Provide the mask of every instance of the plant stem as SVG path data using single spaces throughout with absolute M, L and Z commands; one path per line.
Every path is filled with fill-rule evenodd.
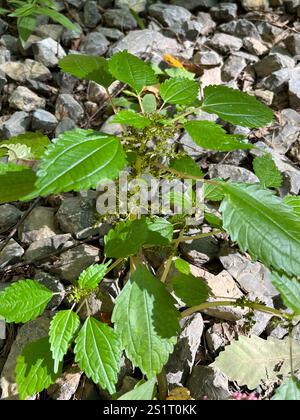
M 218 229 L 207 233 L 203 233 L 195 235 L 181 237 L 179 242 L 184 242 L 191 241 L 208 237 L 224 232 L 222 230 Z M 178 239 L 176 239 L 172 241 L 175 243 L 179 240 Z
M 195 109 L 191 110 L 190 110 L 170 120 L 167 125 L 170 124 L 172 124 L 177 121 L 180 120 L 180 119 L 190 115 L 194 113 L 195 113 Z
M 161 278 L 161 282 L 164 283 L 166 282 L 168 275 L 172 265 L 173 259 L 175 256 L 177 252 L 177 248 L 178 248 L 180 241 L 181 243 L 181 238 L 183 237 L 183 233 L 182 230 L 179 234 L 178 238 L 173 241 L 174 245 L 174 248 L 172 254 L 168 259 L 163 273 Z
M 108 96 L 109 100 L 109 101 L 112 107 L 114 113 L 117 114 L 117 109 L 116 109 L 114 104 L 113 102 L 113 98 L 108 89 L 107 87 L 106 92 Z
M 289 332 L 289 344 L 290 362 L 290 367 L 291 375 L 294 379 L 295 376 L 294 373 L 294 369 L 293 352 L 293 344 L 292 329 L 290 325 Z
M 158 390 L 159 396 L 159 400 L 166 400 L 166 399 L 168 395 L 168 386 L 166 374 L 164 367 L 160 374 L 157 374 Z
M 141 94 L 137 95 L 137 97 L 139 104 L 142 114 L 145 114 L 145 111 L 143 106 L 142 99 L 140 95 Z
M 124 259 L 122 258 L 120 258 L 116 260 L 113 264 L 109 266 L 107 270 L 105 275 L 106 275 L 116 268 L 119 264 L 121 264 Z
M 268 313 L 280 318 L 285 318 L 289 320 L 291 319 L 291 315 L 288 314 L 270 307 L 265 306 L 261 304 L 254 302 L 247 301 L 240 303 L 237 301 L 231 301 L 223 300 L 225 301 L 207 302 L 187 309 L 181 313 L 181 318 L 184 318 L 196 312 L 201 312 L 207 309 L 217 307 L 226 306 L 245 307 L 265 313 Z

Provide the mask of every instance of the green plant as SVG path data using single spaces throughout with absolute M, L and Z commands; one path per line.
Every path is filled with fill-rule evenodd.
M 191 74 L 182 70 L 157 74 L 151 66 L 123 50 L 110 59 L 73 55 L 63 58 L 60 62 L 61 69 L 85 80 L 93 80 L 105 87 L 114 115 L 112 122 L 122 124 L 123 134 L 118 136 L 80 129 L 62 134 L 52 144 L 43 136 L 36 133 L 3 141 L 0 150 L 11 159 L 9 163 L 0 165 L 1 202 L 30 199 L 66 192 L 95 188 L 105 181 L 116 179 L 123 169 L 128 168 L 129 181 L 134 181 L 146 175 L 169 181 L 188 179 L 195 185 L 199 182 L 204 185 L 205 200 L 202 204 L 206 222 L 212 226 L 211 232 L 187 236 L 185 205 L 179 215 L 159 213 L 148 217 L 132 210 L 115 211 L 121 218 L 105 237 L 104 255 L 116 261 L 92 266 L 82 273 L 69 294 L 70 309 L 57 312 L 51 323 L 49 337 L 27 346 L 19 357 L 16 370 L 20 397 L 25 398 L 49 386 L 61 372 L 64 356 L 70 349 L 75 355 L 75 360 L 93 381 L 114 394 L 122 350 L 147 379 L 126 397 L 143 399 L 156 395 L 155 380 L 157 376 L 160 398 L 164 398 L 163 369 L 173 349 L 180 331 L 179 320 L 195 312 L 219 306 L 247 307 L 251 315 L 254 310 L 270 313 L 290 329 L 300 314 L 300 262 L 299 197 L 288 196 L 281 200 L 274 190 L 281 185 L 282 177 L 270 155 L 261 152 L 254 162 L 254 169 L 261 182 L 256 184 L 234 183 L 219 179 L 208 180 L 191 157 L 178 147 L 178 142 L 170 142 L 186 129 L 196 145 L 210 150 L 227 151 L 256 148 L 245 136 L 228 134 L 218 123 L 197 119 L 202 110 L 218 115 L 223 121 L 251 128 L 262 127 L 272 121 L 273 112 L 248 94 L 223 86 L 208 86 L 199 100 L 199 84 Z M 217 300 L 204 280 L 193 276 L 188 263 L 177 257 L 179 243 L 227 232 L 243 252 L 248 252 L 254 260 L 260 261 L 272 272 L 272 279 L 289 311 L 275 309 L 260 302 L 241 299 Z M 300 366 L 299 345 L 291 340 L 241 338 L 222 352 L 215 362 L 232 380 L 251 389 L 267 378 L 284 382 L 277 395 L 290 399 L 299 392 L 299 384 L 295 378 L 295 372 Z M 0 294 L 0 314 L 9 322 L 23 323 L 40 316 L 54 294 L 34 280 L 24 280 L 13 284 Z M 88 296 L 108 273 L 126 260 L 130 263 L 128 280 L 116 301 L 111 327 L 91 317 L 81 321 L 78 313 Z M 161 278 L 145 263 L 143 249 L 163 247 L 168 256 Z M 112 98 L 108 88 L 116 79 L 124 83 L 124 98 Z M 199 198 L 192 187 L 184 197 L 184 202 L 196 203 Z M 211 213 L 207 205 L 210 201 L 218 203 L 222 219 Z M 36 173 L 23 164 L 34 159 L 40 161 Z M 171 195 L 173 208 L 183 203 L 175 192 Z M 181 312 L 176 308 L 174 295 L 182 301 L 185 309 Z M 251 355 L 250 362 L 242 357 L 245 351 Z M 255 361 L 259 352 L 259 365 Z
M 51 0 L 7 0 L 6 2 L 8 8 L 0 8 L 0 14 L 4 14 L 17 19 L 17 25 L 20 41 L 24 45 L 33 31 L 35 30 L 37 23 L 37 16 L 46 16 L 67 28 L 73 30 L 78 30 L 78 27 L 72 23 L 69 19 L 57 10 L 57 6 L 55 2 Z

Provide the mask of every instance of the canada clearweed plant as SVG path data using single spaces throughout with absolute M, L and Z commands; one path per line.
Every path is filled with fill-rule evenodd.
M 114 226 L 105 237 L 103 263 L 90 266 L 74 282 L 63 310 L 56 312 L 51 322 L 49 336 L 26 346 L 17 361 L 16 374 L 20 398 L 24 399 L 50 386 L 63 371 L 65 354 L 69 354 L 90 379 L 113 396 L 116 391 L 122 353 L 141 371 L 143 378 L 136 387 L 120 399 L 165 399 L 164 368 L 180 333 L 180 320 L 196 312 L 204 312 L 211 308 L 228 306 L 239 307 L 249 311 L 249 319 L 256 310 L 270 314 L 291 331 L 300 314 L 300 198 L 295 196 L 279 197 L 282 177 L 271 157 L 239 134 L 229 134 L 222 125 L 204 119 L 207 114 L 215 114 L 225 123 L 252 128 L 262 127 L 272 122 L 274 112 L 251 96 L 225 86 L 208 86 L 203 89 L 191 73 L 182 69 L 168 69 L 162 72 L 123 50 L 108 59 L 73 54 L 60 60 L 61 70 L 83 80 L 94 81 L 105 88 L 114 114 L 110 122 L 121 124 L 123 133 L 117 136 L 88 129 L 78 129 L 62 134 L 52 142 L 40 133 L 29 133 L 0 142 L 0 151 L 8 163 L 0 163 L 0 202 L 25 201 L 65 192 L 98 189 L 100 198 L 108 192 L 102 186 L 113 182 L 125 171 L 132 187 L 130 191 L 131 204 L 125 208 L 120 196 L 125 192 L 118 187 L 112 195 L 120 200 L 112 212 L 101 212 L 100 219 L 115 215 Z M 179 257 L 179 243 L 214 235 L 226 235 L 254 260 L 261 261 L 270 272 L 273 284 L 279 291 L 286 309 L 276 309 L 261 302 L 245 299 L 224 299 L 213 295 L 205 280 L 194 276 L 188 263 Z M 300 366 L 300 345 L 291 337 L 281 340 L 270 337 L 266 340 L 255 336 L 241 337 L 222 351 L 213 364 L 239 385 L 248 387 L 249 395 L 263 381 L 282 382 L 273 399 L 300 399 L 300 387 L 295 375 Z M 242 149 L 255 149 L 254 170 L 261 183 L 252 184 L 208 178 L 180 144 L 180 137 L 185 130 L 198 148 L 226 152 Z M 25 279 L 13 283 L 0 294 L 0 314 L 9 323 L 26 323 L 41 315 L 55 294 L 33 279 Z M 127 280 L 115 303 L 110 326 L 92 316 L 82 319 L 80 309 L 88 303 L 88 297 L 120 264 L 128 269 Z M 154 179 L 180 185 L 189 180 L 191 186 L 182 195 L 172 189 L 168 210 L 160 206 L 146 209 L 152 198 L 148 190 L 142 204 L 135 199 L 144 181 Z M 144 249 L 151 248 L 163 249 L 167 257 L 162 273 L 155 272 L 144 255 Z M 122 82 L 123 97 L 113 98 L 109 87 L 116 81 Z M 212 228 L 192 236 L 187 233 L 193 224 L 199 229 L 201 223 Z M 191 209 L 201 209 L 202 220 L 191 213 Z M 210 203 L 219 208 L 217 213 L 212 213 Z M 157 189 L 154 196 L 167 195 Z M 196 194 L 199 186 L 203 194 Z
M 56 3 L 51 0 L 6 0 L 7 8 L 0 8 L 0 14 L 17 19 L 17 27 L 20 41 L 24 45 L 33 31 L 37 28 L 37 16 L 46 16 L 67 28 L 73 30 L 78 30 L 78 27 L 74 24 L 63 14 L 58 11 Z

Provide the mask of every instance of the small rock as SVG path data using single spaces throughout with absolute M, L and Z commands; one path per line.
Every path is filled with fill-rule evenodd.
M 213 37 L 209 42 L 209 45 L 214 49 L 223 54 L 226 54 L 238 51 L 242 48 L 243 44 L 243 41 L 239 38 L 231 35 L 220 33 L 216 33 Z
M 56 87 L 48 85 L 48 84 L 30 79 L 28 79 L 27 82 L 28 87 L 30 88 L 37 93 L 42 95 L 46 97 L 52 97 L 57 96 L 58 92 L 58 90 Z
M 192 370 L 198 349 L 200 345 L 204 327 L 203 318 L 199 312 L 181 320 L 181 332 L 173 352 L 170 356 L 168 363 L 165 367 L 169 388 L 172 389 L 175 387 L 184 386 L 188 377 Z
M 246 11 L 261 10 L 266 10 L 264 9 L 268 8 L 268 0 L 241 0 L 241 3 L 243 7 Z
M 27 88 L 22 86 L 18 86 L 13 92 L 9 99 L 9 103 L 11 107 L 17 109 L 21 111 L 30 112 L 35 110 L 39 108 L 45 108 L 46 104 L 45 99 L 40 97 L 31 91 Z
M 66 0 L 66 2 L 77 9 L 81 9 L 84 4 L 85 0 Z
M 110 56 L 120 51 L 126 50 L 130 53 L 139 56 L 141 56 L 147 52 L 150 47 L 153 54 L 158 54 L 163 57 L 167 50 L 169 54 L 176 55 L 180 50 L 179 45 L 176 40 L 165 36 L 158 32 L 147 29 L 143 30 L 138 30 L 129 32 L 127 36 L 126 36 L 114 45 L 110 50 Z
M 88 86 L 87 95 L 88 100 L 96 103 L 101 104 L 105 103 L 108 99 L 108 96 L 105 88 L 102 86 L 96 83 L 91 81 Z
M 98 27 L 97 30 L 97 32 L 99 32 L 109 40 L 113 41 L 117 41 L 123 37 L 124 37 L 124 35 L 120 30 L 112 28 Z
M 220 3 L 219 5 L 210 9 L 210 13 L 213 19 L 218 22 L 230 21 L 236 19 L 237 15 L 237 11 L 238 7 L 237 4 L 233 3 Z
M 0 48 L 0 63 L 1 65 L 7 62 L 10 62 L 11 60 L 11 54 L 9 50 L 5 48 Z
M 258 56 L 261 56 L 267 54 L 268 50 L 268 47 L 262 42 L 254 38 L 250 37 L 245 37 L 243 40 L 244 48 L 249 52 Z
M 123 31 L 126 30 L 131 30 L 137 28 L 137 23 L 135 19 L 131 13 L 129 9 L 109 9 L 104 12 L 103 17 L 106 26 L 119 29 Z
M 103 124 L 101 127 L 101 132 L 108 134 L 115 135 L 120 135 L 122 132 L 123 134 L 123 127 L 121 124 L 117 123 L 111 123 L 111 121 L 113 117 L 109 117 Z
M 124 8 L 128 8 L 133 10 L 137 12 L 137 13 L 144 12 L 146 9 L 147 4 L 147 0 L 116 0 L 115 3 L 115 7 Z
M 20 241 L 26 244 L 29 244 L 33 242 L 52 237 L 59 233 L 55 225 L 54 218 L 54 208 L 38 206 L 33 209 L 19 229 L 19 237 Z
M 18 357 L 26 345 L 32 342 L 40 339 L 47 336 L 50 324 L 50 319 L 45 317 L 41 317 L 24 325 L 20 327 L 16 338 L 12 345 L 11 349 L 5 364 L 2 371 L 0 380 L 0 384 L 2 391 L 1 400 L 17 400 L 19 396 L 18 395 L 17 386 L 15 376 L 15 372 L 16 362 Z
M 235 35 L 236 28 L 237 24 L 237 21 L 235 20 L 233 20 L 229 22 L 226 22 L 218 26 L 218 31 L 231 35 Z
M 46 66 L 51 68 L 57 66 L 59 60 L 65 56 L 66 54 L 61 45 L 51 38 L 47 38 L 33 44 L 33 50 L 35 59 L 40 62 Z
M 67 117 L 72 119 L 75 123 L 79 122 L 83 119 L 84 115 L 84 110 L 80 104 L 75 100 L 71 94 L 62 94 L 58 96 L 55 107 L 55 115 L 58 120 L 62 120 Z
M 249 37 L 253 38 L 259 41 L 261 38 L 259 33 L 255 25 L 250 21 L 246 19 L 239 19 L 236 24 L 234 35 L 235 35 L 242 38 Z
M 299 56 L 300 54 L 300 35 L 298 32 L 297 34 L 293 34 L 287 37 L 284 41 L 286 47 L 290 53 L 294 56 Z
M 91 55 L 101 56 L 105 54 L 106 53 L 108 49 L 110 44 L 106 37 L 102 34 L 99 32 L 93 32 L 89 33 L 81 44 L 80 51 L 86 54 Z
M 58 224 L 63 232 L 70 233 L 78 239 L 84 239 L 97 234 L 99 229 L 95 228 L 94 226 L 97 222 L 96 203 L 96 199 L 85 199 L 78 197 L 69 197 L 63 199 L 62 203 L 56 215 L 56 220 Z
M 25 59 L 24 63 L 20 62 L 8 62 L 1 65 L 0 68 L 9 78 L 18 82 L 24 82 L 29 79 L 43 82 L 51 79 L 52 77 L 50 70 L 42 64 L 36 61 L 29 59 Z
M 279 36 L 281 35 L 282 31 L 282 29 L 276 26 L 264 21 L 260 21 L 257 25 L 257 28 L 263 40 L 266 42 L 274 43 Z
M 178 6 L 166 5 L 162 3 L 158 2 L 153 4 L 148 8 L 148 12 L 150 16 L 156 19 L 163 25 L 170 28 L 180 28 L 183 23 L 191 19 L 192 15 L 188 10 L 182 7 Z
M 274 93 L 270 91 L 261 89 L 257 89 L 253 91 L 253 92 L 256 98 L 268 106 L 271 106 L 274 100 Z
M 91 265 L 99 261 L 99 252 L 98 248 L 91 246 L 83 244 L 76 247 L 65 252 L 59 256 L 53 264 L 46 265 L 47 270 L 51 273 L 56 274 L 63 280 L 71 282 L 75 282 L 79 277 L 82 271 Z
M 69 233 L 65 235 L 57 235 L 43 239 L 38 240 L 33 242 L 28 248 L 25 253 L 24 258 L 27 261 L 32 261 L 47 258 L 48 255 L 59 250 L 64 249 L 71 246 L 75 243 L 72 239 L 72 237 Z
M 215 30 L 216 26 L 216 24 L 212 19 L 209 13 L 202 12 L 198 12 L 196 22 L 200 23 L 202 26 L 202 28 L 200 34 L 205 36 L 209 34 Z
M 42 109 L 38 109 L 33 113 L 32 120 L 32 130 L 37 131 L 47 132 L 51 132 L 54 131 L 58 123 L 58 121 L 54 115 L 49 112 Z
M 59 42 L 61 38 L 64 28 L 63 26 L 55 24 L 44 24 L 46 25 L 41 25 L 37 28 L 35 32 L 37 36 L 41 37 L 42 39 L 47 38 L 51 38 L 56 41 Z
M 89 0 L 85 2 L 84 9 L 84 23 L 86 27 L 90 28 L 94 28 L 102 21 L 102 17 L 99 10 L 98 5 L 96 1 Z
M 8 138 L 16 136 L 23 134 L 29 130 L 31 119 L 30 115 L 26 112 L 20 111 L 22 112 L 16 112 L 7 120 L 1 125 L 1 130 L 3 138 Z
M 208 347 L 214 353 L 216 353 L 222 348 L 234 341 L 238 335 L 245 335 L 241 323 L 243 321 L 231 324 L 226 322 L 214 321 L 208 329 L 205 335 Z
M 8 23 L 4 21 L 4 20 L 0 18 L 0 36 L 6 33 L 6 32 L 8 28 Z
M 0 253 L 0 267 L 1 269 L 10 264 L 10 265 L 19 262 L 24 254 L 24 251 L 22 247 L 13 239 L 12 238 Z M 0 241 L 0 245 L 1 247 L 1 243 Z
M 67 117 L 66 117 L 62 119 L 57 126 L 55 132 L 55 136 L 57 137 L 67 131 L 72 131 L 76 128 L 76 124 L 75 123 L 71 118 Z
M 183 242 L 180 246 L 181 254 L 182 252 L 183 257 L 189 261 L 194 265 L 198 267 L 202 267 L 206 263 L 210 261 L 218 255 L 219 249 L 219 245 L 217 240 L 211 237 L 200 239 L 195 240 Z M 189 234 L 199 233 L 199 231 L 193 229 L 189 231 Z
M 0 230 L 7 229 L 16 224 L 22 214 L 22 212 L 14 206 L 10 204 L 4 204 L 0 206 Z
M 222 58 L 219 54 L 212 50 L 208 51 L 199 51 L 195 54 L 193 58 L 193 62 L 194 64 L 203 65 L 215 65 L 217 66 L 222 63 Z
M 198 400 L 202 400 L 206 398 L 209 400 L 224 400 L 228 399 L 231 395 L 229 389 L 228 379 L 222 372 L 215 368 L 207 366 L 194 366 L 191 376 L 188 381 L 187 386 L 191 393 L 192 398 Z
M 247 65 L 247 63 L 245 59 L 241 57 L 233 55 L 230 55 L 224 63 L 223 67 L 222 68 L 222 80 L 226 82 L 228 82 L 232 80 L 237 80 L 244 69 Z
M 220 164 L 216 165 L 212 164 L 213 165 L 209 165 L 209 174 L 210 178 L 217 178 L 228 179 L 233 182 L 256 183 L 260 182 L 259 181 L 256 175 L 250 171 L 244 168 L 231 165 L 224 164 Z
M 183 23 L 182 28 L 185 34 L 186 39 L 193 41 L 197 40 L 198 37 L 202 34 L 203 26 L 200 22 L 193 20 L 188 20 Z
M 292 109 L 289 108 L 282 110 L 280 117 L 280 127 L 274 131 L 271 135 L 266 137 L 274 146 L 277 151 L 282 154 L 286 154 L 291 147 L 297 140 L 299 138 L 300 130 L 300 117 L 299 113 Z
M 55 383 L 48 388 L 47 393 L 53 400 L 70 400 L 75 393 L 79 385 L 82 374 L 80 369 L 77 365 L 73 365 L 68 367 L 56 381 Z
M 297 72 L 293 72 L 291 77 L 289 81 L 289 97 L 290 107 L 300 113 L 300 68 L 297 68 Z
M 287 68 L 285 68 L 274 72 L 269 76 L 262 80 L 258 87 L 263 87 L 263 88 L 271 91 L 278 94 L 279 93 L 286 90 L 287 91 L 288 82 L 290 78 L 291 74 L 291 69 Z
M 284 5 L 288 13 L 294 14 L 297 13 L 297 9 L 300 5 L 300 1 L 298 0 L 285 0 L 284 3 Z
M 296 65 L 295 64 L 294 60 L 290 57 L 285 55 L 279 54 L 270 54 L 255 64 L 254 63 L 254 68 L 257 75 L 259 78 L 267 77 L 269 74 L 282 69 L 285 68 L 292 68 Z
M 65 28 L 62 35 L 62 42 L 64 46 L 69 47 L 71 43 L 72 40 L 76 39 L 80 39 L 83 32 L 83 31 L 79 24 L 77 23 L 75 23 L 77 29 L 69 29 Z
M 34 279 L 50 290 L 54 292 L 55 294 L 49 303 L 48 302 L 47 309 L 49 310 L 53 310 L 57 308 L 63 301 L 65 297 L 65 290 L 63 284 L 56 278 L 47 273 L 40 270 L 37 270 L 35 273 Z
M 234 278 L 238 282 L 242 289 L 251 294 L 256 298 L 262 299 L 264 297 L 268 297 L 273 298 L 279 294 L 271 282 L 269 272 L 260 262 L 253 262 L 247 258 L 238 253 L 220 257 L 221 262 L 224 267 Z

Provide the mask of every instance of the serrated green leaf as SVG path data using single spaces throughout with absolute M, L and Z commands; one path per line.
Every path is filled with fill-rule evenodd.
M 194 103 L 197 98 L 199 89 L 199 85 L 196 81 L 185 78 L 172 78 L 165 81 L 160 87 L 160 95 L 165 103 L 180 105 L 190 105 Z
M 1 149 L 6 151 L 4 153 L 6 154 L 8 158 L 8 162 L 10 162 L 20 160 L 28 160 L 33 159 L 33 154 L 32 156 L 31 150 L 28 146 L 20 144 L 5 144 L 7 143 L 1 144 L 0 142 L 0 155 L 1 153 Z
M 109 61 L 109 69 L 111 74 L 118 80 L 129 85 L 138 94 L 142 91 L 144 87 L 149 86 L 155 85 L 157 83 L 157 79 L 153 70 L 151 66 L 141 60 L 137 57 L 131 54 L 126 51 L 122 51 L 112 56 L 112 57 Z
M 147 225 L 145 218 L 137 220 L 129 220 L 125 222 L 119 222 L 115 228 L 110 230 L 104 239 L 105 247 L 105 254 L 107 257 L 120 258 L 124 258 L 136 254 L 141 247 L 143 246 L 147 239 L 148 232 Z
M 209 201 L 222 201 L 224 197 L 224 193 L 221 187 L 217 183 L 217 182 L 222 181 L 222 180 L 218 178 L 215 178 L 210 180 L 216 182 L 216 184 L 211 184 L 205 183 L 204 186 L 204 198 Z
M 210 225 L 213 227 L 220 228 L 222 228 L 223 224 L 221 219 L 214 214 L 209 212 L 205 212 L 204 215 L 205 221 Z
M 295 214 L 299 217 L 300 217 L 300 196 L 299 196 L 288 195 L 283 198 L 284 203 L 293 208 Z
M 266 155 L 259 156 L 254 159 L 253 164 L 254 171 L 263 186 L 267 188 L 278 188 L 282 185 L 283 179 L 281 173 L 276 166 L 271 154 L 264 154 Z
M 98 321 L 94 317 L 89 317 L 86 321 L 79 333 L 76 339 L 76 345 L 74 351 L 76 356 L 75 360 L 88 377 L 111 394 L 115 393 L 115 385 L 118 379 L 118 374 L 120 367 L 121 357 L 122 351 L 119 337 L 112 328 Z
M 148 233 L 145 244 L 150 245 L 162 246 L 170 244 L 173 238 L 173 231 L 174 231 L 172 223 L 165 219 L 157 217 L 153 219 L 146 219 Z
M 277 389 L 275 394 L 272 399 L 273 400 L 300 400 L 300 381 L 294 378 L 290 378 L 288 381 L 283 384 Z
M 170 168 L 174 169 L 182 174 L 200 178 L 203 178 L 204 176 L 203 172 L 197 164 L 190 156 L 187 155 L 185 156 L 176 157 L 170 161 Z
M 46 149 L 50 144 L 49 138 L 41 133 L 37 132 L 27 132 L 27 133 L 12 137 L 6 140 L 0 141 L 0 157 L 6 155 L 5 148 L 2 148 L 2 146 L 9 145 L 24 145 L 31 149 L 30 150 L 34 158 L 38 159 L 42 157 Z
M 47 336 L 37 341 L 31 343 L 26 346 L 18 357 L 16 367 L 16 379 L 19 395 L 21 400 L 25 400 L 26 398 L 31 396 L 46 389 L 55 382 L 57 378 L 61 375 L 61 365 L 56 375 L 53 370 L 53 361 L 51 356 L 50 345 Z
M 24 323 L 33 320 L 43 313 L 53 296 L 54 293 L 41 284 L 33 280 L 21 280 L 13 284 L 0 293 L 0 314 L 7 322 Z
M 273 111 L 269 108 L 261 103 L 253 96 L 251 96 L 246 93 L 221 85 L 215 86 L 211 85 L 206 87 L 204 90 L 204 100 L 202 105 L 202 109 L 209 113 L 217 114 L 222 119 L 233 124 L 239 125 L 252 128 L 262 127 L 271 122 L 273 118 Z
M 68 29 L 71 30 L 79 32 L 79 28 L 73 23 L 64 15 L 53 9 L 45 7 L 38 7 L 37 11 L 39 15 L 45 15 L 49 17 L 54 21 L 58 23 Z
M 184 124 L 186 130 L 193 140 L 197 145 L 210 150 L 225 151 L 229 151 L 241 149 L 252 149 L 254 146 L 248 143 L 244 143 L 245 137 L 240 135 L 233 135 L 227 134 L 223 127 L 211 121 L 189 121 Z
M 13 201 L 17 201 L 21 199 L 26 195 L 34 190 L 34 186 L 36 181 L 36 174 L 30 169 L 24 166 L 16 165 L 9 163 L 7 164 L 0 164 L 0 203 L 4 203 Z
M 50 194 L 72 191 L 78 191 L 96 187 L 99 182 L 105 179 L 113 179 L 118 176 L 119 172 L 124 166 L 126 162 L 126 156 L 124 152 L 119 139 L 113 136 L 91 130 L 86 130 L 76 129 L 76 130 L 62 133 L 55 142 L 48 147 L 42 161 L 37 173 L 38 179 L 36 183 L 36 190 L 29 198 L 33 196 L 46 196 Z
M 165 72 L 169 77 L 174 78 L 185 78 L 190 80 L 194 80 L 195 78 L 195 74 L 192 73 L 183 68 L 169 68 L 165 70 Z
M 185 274 L 181 273 L 174 276 L 172 280 L 172 286 L 175 293 L 177 297 L 181 299 L 186 305 L 190 307 L 198 305 L 207 301 L 210 295 L 210 289 L 207 285 L 204 280 L 195 277 L 191 274 Z
M 57 312 L 51 322 L 49 334 L 49 340 L 51 347 L 52 356 L 54 361 L 54 372 L 57 373 L 59 369 L 59 366 L 68 350 L 69 347 L 75 335 L 79 328 L 80 324 L 80 318 L 76 313 L 71 310 L 65 310 Z
M 250 390 L 254 389 L 264 380 L 277 380 L 279 376 L 288 374 L 290 370 L 290 358 L 289 339 L 281 340 L 271 337 L 265 340 L 254 335 L 251 337 L 240 336 L 238 340 L 233 342 L 222 351 L 217 358 L 212 366 L 219 368 L 222 372 L 226 374 L 230 380 L 237 382 L 240 387 L 246 385 Z M 293 360 L 295 369 L 300 368 L 300 344 L 294 340 L 293 345 Z
M 290 278 L 283 274 L 281 276 L 277 273 L 273 272 L 271 275 L 271 279 L 272 283 L 279 292 L 284 303 L 287 307 L 293 310 L 295 314 L 300 315 L 300 281 L 295 278 Z
M 144 400 L 152 400 L 155 388 L 156 380 L 155 376 L 153 378 L 141 384 L 139 384 L 132 390 L 128 392 L 121 396 L 118 400 L 131 400 L 135 401 Z
M 35 16 L 22 16 L 17 19 L 17 25 L 19 37 L 21 41 L 22 45 L 24 45 L 27 41 L 30 36 L 35 29 L 36 27 L 37 21 Z
M 90 290 L 94 289 L 97 287 L 104 277 L 107 271 L 108 265 L 110 263 L 106 264 L 92 265 L 82 272 L 78 280 L 78 284 L 80 288 Z
M 151 94 L 147 94 L 142 98 L 142 102 L 143 106 L 145 112 L 150 114 L 151 113 L 155 112 L 157 109 L 157 103 L 155 95 Z
M 123 124 L 140 129 L 147 127 L 152 124 L 151 120 L 148 118 L 133 111 L 125 110 L 118 112 L 111 121 L 111 123 L 118 123 Z
M 72 54 L 62 58 L 59 62 L 59 66 L 61 70 L 70 74 L 80 79 L 85 80 L 93 81 L 107 88 L 112 84 L 115 79 L 109 72 L 108 63 L 106 59 L 102 57 L 82 55 L 80 54 Z
M 174 262 L 174 266 L 177 271 L 182 274 L 188 275 L 191 274 L 190 264 L 186 261 L 180 258 L 177 258 Z
M 173 350 L 177 335 L 180 329 L 179 322 L 179 314 L 174 305 L 175 301 L 167 291 L 164 285 L 148 271 L 145 267 L 140 265 L 132 275 L 116 300 L 116 304 L 112 316 L 112 320 L 115 324 L 115 330 L 119 335 L 128 357 L 136 367 L 139 367 L 144 374 L 151 378 L 160 372 L 168 360 L 170 354 Z
M 265 264 L 269 268 L 279 272 L 283 271 L 291 276 L 300 276 L 300 240 L 299 219 L 290 207 L 285 204 L 281 199 L 277 197 L 269 190 L 263 189 L 260 185 L 254 184 L 235 184 L 223 183 L 222 187 L 225 197 L 221 205 L 220 210 L 223 215 L 223 227 L 230 235 L 232 240 L 238 243 L 242 251 L 249 251 L 253 259 L 259 260 Z

